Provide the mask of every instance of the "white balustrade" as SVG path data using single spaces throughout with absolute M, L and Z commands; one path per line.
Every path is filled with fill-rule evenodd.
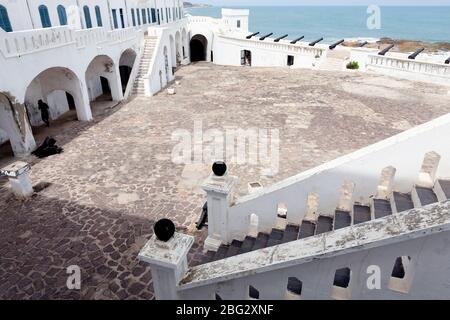
M 450 66 L 443 63 L 442 64 L 429 62 L 406 59 L 395 57 L 384 56 L 376 55 L 369 55 L 368 63 L 370 66 L 387 68 L 418 73 L 441 76 L 450 77 Z
M 450 248 L 447 240 L 450 233 L 450 201 L 429 206 L 323 234 L 248 253 L 190 268 L 177 286 L 176 299 L 215 299 L 216 295 L 223 299 L 252 299 L 249 294 L 250 285 L 258 291 L 259 299 L 432 299 L 447 297 L 450 293 L 450 289 L 447 285 L 447 262 L 450 257 Z M 339 281 L 335 278 L 337 270 L 348 270 L 349 278 Z M 287 284 L 290 277 L 301 285 L 296 291 L 288 290 Z M 395 263 L 402 263 L 404 275 L 394 273 Z M 167 297 L 156 296 L 162 300 Z
M 409 192 L 418 181 L 419 176 L 425 154 L 432 151 L 440 155 L 441 160 L 435 176 L 440 177 L 448 177 L 450 172 L 450 151 L 446 137 L 450 136 L 450 114 L 439 118 L 357 151 L 339 158 L 238 199 L 231 204 L 224 214 L 222 209 L 214 213 L 213 207 L 208 211 L 209 216 L 216 215 L 224 215 L 226 230 L 221 231 L 222 243 L 227 244 L 233 239 L 242 240 L 247 236 L 252 215 L 257 217 L 259 231 L 269 233 L 276 224 L 278 204 L 283 203 L 287 210 L 287 222 L 296 225 L 300 225 L 308 210 L 308 195 L 314 192 L 320 200 L 316 209 L 318 214 L 332 214 L 339 207 L 340 195 L 339 191 L 345 182 L 352 182 L 355 186 L 352 193 L 353 201 L 369 205 L 379 191 L 381 172 L 388 167 L 396 168 L 395 181 L 395 191 L 404 192 Z M 218 234 L 210 235 L 217 240 Z

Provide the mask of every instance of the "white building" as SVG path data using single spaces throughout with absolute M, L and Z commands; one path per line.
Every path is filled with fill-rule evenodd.
M 353 49 L 284 39 L 249 37 L 249 10 L 224 9 L 222 19 L 186 16 L 181 0 L 0 0 L 0 143 L 9 141 L 16 156 L 28 155 L 36 146 L 32 128 L 42 125 L 37 104 L 40 99 L 49 105 L 51 118 L 56 119 L 74 108 L 80 121 L 92 121 L 96 98 L 100 97 L 119 102 L 133 94 L 150 96 L 169 85 L 178 66 L 197 61 L 210 61 L 221 65 L 258 66 L 343 70 L 349 61 L 358 61 L 361 71 L 380 72 L 422 81 L 450 84 L 450 66 L 443 62 L 431 62 L 419 59 L 412 60 L 403 55 L 377 55 L 375 50 L 361 48 Z M 213 298 L 217 295 L 233 298 L 248 298 L 248 288 L 254 284 L 268 298 L 283 298 L 286 293 L 284 282 L 290 271 L 316 282 L 305 293 L 306 298 L 323 298 L 329 290 L 319 277 L 335 276 L 332 271 L 344 268 L 347 287 L 334 286 L 332 295 L 336 298 L 377 297 L 361 288 L 361 278 L 357 276 L 365 266 L 357 260 L 363 255 L 391 266 L 393 256 L 400 257 L 407 274 L 404 281 L 392 280 L 397 292 L 410 292 L 412 297 L 419 297 L 427 286 L 435 296 L 448 293 L 448 289 L 435 281 L 426 285 L 425 271 L 417 264 L 419 252 L 412 250 L 420 246 L 443 245 L 445 234 L 435 230 L 450 230 L 446 190 L 438 178 L 450 176 L 448 145 L 435 137 L 448 137 L 450 124 L 448 116 L 400 136 L 295 177 L 231 204 L 233 180 L 209 180 L 204 186 L 210 201 L 216 203 L 209 213 L 210 228 L 206 248 L 216 250 L 236 239 L 243 240 L 251 230 L 269 232 L 278 222 L 276 207 L 281 198 L 296 215 L 288 215 L 287 222 L 300 226 L 303 220 L 317 223 L 317 211 L 332 212 L 337 208 L 347 209 L 350 194 L 373 205 L 372 191 L 376 189 L 381 200 L 390 199 L 395 188 L 403 192 L 415 192 L 414 204 L 421 209 L 410 211 L 415 221 L 411 222 L 405 213 L 394 220 L 372 221 L 370 225 L 350 229 L 351 237 L 343 231 L 337 231 L 319 241 L 329 241 L 329 247 L 318 248 L 315 239 L 282 245 L 276 252 L 265 250 L 190 269 L 184 264 L 191 241 L 188 236 L 176 235 L 177 246 L 161 246 L 153 238 L 140 255 L 142 259 L 151 263 L 156 294 L 160 298 Z M 338 191 L 346 173 L 363 171 L 360 189 Z M 441 203 L 432 207 L 423 206 L 416 187 L 433 189 Z M 381 171 L 394 165 L 400 170 L 400 184 L 393 186 L 393 174 L 384 171 L 380 182 L 378 176 Z M 354 233 L 370 233 L 370 227 L 380 227 L 380 233 L 358 238 Z M 411 287 L 412 271 L 421 276 L 421 286 Z M 321 195 L 321 202 L 313 209 L 308 198 L 316 194 Z M 430 248 L 422 259 L 439 259 Z M 442 246 L 442 258 L 450 257 L 448 247 Z M 434 155 L 430 150 L 443 157 L 439 168 Z M 394 223 L 397 231 L 395 235 L 390 234 L 389 223 Z M 279 290 L 271 290 L 275 279 L 281 282 Z M 310 185 L 320 185 L 322 189 L 309 192 Z M 295 251 L 295 244 L 304 247 L 304 251 Z M 176 258 L 176 262 L 163 260 L 168 256 Z M 324 255 L 330 259 L 313 262 Z M 343 210 L 353 218 L 354 211 Z M 346 269 L 346 260 L 354 265 Z M 393 292 L 383 297 L 397 297 Z M 424 218 L 432 211 L 431 219 Z M 436 272 L 442 272 L 436 264 Z M 167 283 L 157 282 L 165 278 Z

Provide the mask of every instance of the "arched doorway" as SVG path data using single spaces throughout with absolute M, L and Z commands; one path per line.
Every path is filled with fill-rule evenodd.
M 31 126 L 37 127 L 44 124 L 41 117 L 41 113 L 38 107 L 38 101 L 41 100 L 46 103 L 49 107 L 50 120 L 55 120 L 66 114 L 75 106 L 76 114 L 70 115 L 70 120 L 75 119 L 87 121 L 92 119 L 92 115 L 88 97 L 83 94 L 82 83 L 76 74 L 69 69 L 62 67 L 53 67 L 43 71 L 34 78 L 30 83 L 27 88 L 24 100 Z
M 120 78 L 116 71 L 116 67 L 112 59 L 105 55 L 101 55 L 94 58 L 89 65 L 86 71 L 85 75 L 90 101 L 103 100 L 101 101 L 112 100 L 118 101 L 122 99 L 122 86 Z
M 121 56 L 119 62 L 120 77 L 121 79 L 122 92 L 125 93 L 130 77 L 135 60 L 137 56 L 136 52 L 132 49 L 131 48 L 124 51 Z
M 190 56 L 191 62 L 204 61 L 208 60 L 207 59 L 207 52 L 208 42 L 206 38 L 202 35 L 196 34 L 198 35 L 193 36 L 190 42 Z

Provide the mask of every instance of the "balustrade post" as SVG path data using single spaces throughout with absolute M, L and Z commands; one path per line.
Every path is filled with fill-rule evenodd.
M 138 256 L 139 260 L 149 263 L 151 270 L 153 286 L 156 299 L 161 300 L 175 300 L 179 299 L 177 286 L 184 276 L 188 268 L 187 255 L 194 242 L 194 238 L 192 236 L 176 233 L 174 224 L 170 220 L 164 219 L 156 223 L 154 229 L 155 233 L 142 249 Z
M 222 243 L 227 244 L 231 241 L 229 231 L 229 207 L 233 199 L 234 188 L 238 180 L 237 177 L 227 175 L 227 168 L 225 163 L 221 162 L 216 162 L 213 166 L 213 173 L 206 179 L 202 185 L 203 190 L 205 190 L 207 194 L 208 230 L 208 236 L 204 244 L 204 249 L 215 251 L 219 248 Z

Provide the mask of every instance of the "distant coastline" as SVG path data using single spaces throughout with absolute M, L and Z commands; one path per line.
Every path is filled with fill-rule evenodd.
M 207 8 L 212 7 L 211 5 L 207 4 L 199 4 L 188 2 L 184 2 L 184 7 L 187 8 Z
M 350 44 L 356 40 L 369 41 L 368 47 L 383 47 L 388 43 L 393 43 L 397 46 L 391 51 L 412 52 L 419 47 L 425 47 L 428 52 L 450 51 L 450 37 L 448 31 L 450 27 L 450 6 L 396 7 L 382 7 L 381 16 L 381 29 L 371 29 L 367 28 L 368 14 L 365 6 L 299 6 L 293 7 L 277 6 L 266 7 L 260 6 L 249 6 L 250 12 L 249 31 L 264 34 L 274 33 L 274 36 L 288 34 L 288 39 L 294 39 L 301 36 L 305 36 L 305 41 L 312 41 L 323 37 L 323 43 L 333 43 L 343 38 Z M 209 16 L 215 18 L 221 18 L 221 6 L 212 6 L 204 8 L 186 8 L 189 14 L 194 15 Z

